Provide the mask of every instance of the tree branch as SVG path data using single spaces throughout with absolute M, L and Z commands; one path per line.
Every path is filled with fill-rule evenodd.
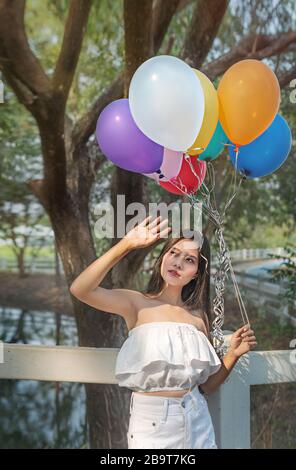
M 252 58 L 260 60 L 264 58 L 273 56 L 278 54 L 287 49 L 291 44 L 296 43 L 296 32 L 290 31 L 291 32 L 283 33 L 277 37 L 273 37 L 273 40 L 269 38 L 266 40 L 267 44 L 262 50 L 258 51 L 255 50 L 251 52 Z
M 259 35 L 255 37 L 253 35 L 242 39 L 238 45 L 218 59 L 203 67 L 203 72 L 212 80 L 216 77 L 223 74 L 229 67 L 238 61 L 245 59 L 258 59 L 258 60 L 278 54 L 288 48 L 291 44 L 296 43 L 296 32 L 292 31 L 283 33 L 277 36 Z M 256 48 L 254 51 L 254 40 L 256 40 Z
M 105 106 L 112 101 L 123 97 L 124 93 L 124 86 L 123 84 L 124 76 L 123 72 L 120 72 L 111 84 L 109 88 L 100 95 L 93 105 L 90 110 L 85 113 L 76 123 L 74 133 L 74 137 L 76 144 L 80 143 L 82 144 L 87 142 L 90 136 L 94 132 L 97 120 L 100 113 Z M 157 34 L 159 45 L 160 37 L 165 37 L 165 25 L 169 26 L 169 21 L 165 21 L 164 15 L 167 14 L 170 21 L 172 17 L 172 11 L 171 7 L 166 9 L 162 8 L 162 12 L 159 12 L 154 18 L 153 28 L 154 34 Z M 181 2 L 181 5 L 185 6 L 190 2 Z M 152 38 L 153 44 L 156 44 L 156 39 Z M 161 24 L 157 25 L 155 21 L 159 21 Z M 156 5 L 155 8 L 161 8 Z M 162 4 L 162 0 L 159 0 Z
M 180 5 L 180 0 L 157 0 L 153 6 L 153 48 L 155 55 L 160 48 L 162 43 L 171 21 L 174 15 L 178 9 Z
M 58 114 L 58 105 L 52 94 L 51 83 L 29 46 L 25 31 L 24 20 L 25 4 L 24 0 L 0 0 L 0 62 L 4 75 L 18 98 L 34 116 L 39 126 L 44 164 L 44 181 L 35 182 L 30 188 L 50 214 L 50 205 L 55 203 L 55 198 L 61 201 L 66 193 L 66 169 L 65 146 L 63 135 L 65 118 L 64 114 Z
M 279 83 L 281 88 L 284 88 L 290 84 L 291 80 L 295 79 L 296 77 L 296 66 L 292 67 L 287 71 L 278 76 Z
M 188 32 L 185 39 L 183 50 L 181 54 L 182 58 L 191 66 L 197 68 L 201 67 L 212 46 L 214 40 L 216 36 L 228 5 L 228 0 L 221 0 L 218 2 L 215 0 L 197 0 L 192 19 Z
M 46 210 L 49 208 L 46 191 L 45 192 L 44 184 L 44 180 L 42 179 L 37 179 L 33 180 L 34 179 L 26 181 L 26 185 L 27 185 L 29 189 L 41 203 Z
M 62 100 L 62 104 L 65 106 L 79 58 L 92 2 L 92 0 L 71 0 L 64 32 L 63 40 L 58 60 L 57 61 L 53 77 L 53 86 L 54 92 L 60 96 Z
M 0 70 L 2 70 L 4 75 L 7 82 L 14 92 L 18 99 L 20 103 L 22 103 L 29 111 L 33 113 L 34 109 L 34 102 L 37 98 L 37 95 L 33 94 L 26 86 L 6 69 L 5 71 L 0 62 Z
M 17 95 L 25 105 L 29 104 L 35 116 L 40 112 L 40 102 L 38 105 L 39 98 L 45 98 L 50 96 L 50 81 L 37 58 L 33 53 L 29 46 L 25 30 L 24 22 L 25 0 L 0 0 L 0 62 L 1 68 L 5 76 L 12 87 L 16 86 L 16 91 Z M 28 95 L 33 98 L 28 100 Z
M 114 100 L 122 98 L 123 94 L 123 73 L 120 73 L 111 84 L 109 88 L 104 91 L 98 98 L 88 112 L 83 115 L 76 123 L 74 127 L 73 136 L 75 146 L 76 145 L 81 144 L 85 144 L 88 140 L 90 136 L 95 130 L 97 120 L 100 113 L 105 106 Z
M 137 0 L 124 0 L 124 29 L 125 35 L 124 39 L 125 43 L 125 58 L 124 81 L 124 96 L 128 97 L 128 90 L 131 79 L 138 66 L 152 56 L 152 24 L 153 20 L 152 7 L 152 0 L 141 0 L 141 3 Z

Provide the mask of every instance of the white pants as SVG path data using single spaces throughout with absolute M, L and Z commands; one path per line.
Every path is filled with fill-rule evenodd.
M 130 404 L 130 418 L 127 436 L 129 449 L 139 448 L 144 449 L 217 449 L 214 430 L 211 417 L 206 399 L 200 392 L 197 385 L 190 391 L 189 391 L 181 397 L 170 397 L 142 395 L 132 392 Z

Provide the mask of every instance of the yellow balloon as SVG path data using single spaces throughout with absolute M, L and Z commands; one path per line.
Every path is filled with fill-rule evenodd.
M 260 61 L 252 59 L 247 59 L 238 62 L 230 67 L 225 73 L 221 79 L 218 87 L 219 111 L 219 119 L 223 129 L 231 142 L 237 145 L 245 145 L 251 142 L 264 132 L 270 126 L 278 111 L 280 103 L 280 88 L 279 83 L 275 74 L 267 65 Z
M 209 143 L 215 131 L 218 121 L 219 112 L 219 108 L 217 92 L 214 86 L 207 76 L 199 70 L 193 69 L 201 83 L 204 94 L 205 102 L 205 109 L 204 116 L 201 128 L 194 142 L 191 146 L 187 151 L 188 154 L 193 156 L 202 153 Z

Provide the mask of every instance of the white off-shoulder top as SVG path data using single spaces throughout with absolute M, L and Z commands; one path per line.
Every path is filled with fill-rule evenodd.
M 218 371 L 221 366 L 221 362 L 214 348 L 205 334 L 192 324 L 171 321 L 145 323 L 137 326 L 130 330 L 127 338 L 121 347 L 116 359 L 115 376 L 118 380 L 118 385 L 136 391 L 146 392 L 191 389 L 195 384 L 199 385 L 205 382 L 209 376 Z

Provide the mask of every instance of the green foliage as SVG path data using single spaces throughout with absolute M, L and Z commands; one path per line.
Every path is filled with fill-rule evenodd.
M 31 177 L 40 177 L 42 168 L 41 161 L 41 156 L 40 139 L 36 123 L 32 117 L 17 100 L 14 94 L 9 91 L 5 92 L 5 104 L 1 107 L 0 122 L 0 140 L 1 144 L 0 151 L 0 181 L 1 183 L 0 190 L 3 197 L 4 184 L 4 180 L 8 180 L 18 182 L 23 182 Z
M 296 312 L 296 245 L 294 246 L 285 246 L 285 250 L 287 254 L 284 257 L 283 263 L 281 267 L 272 269 L 271 271 L 272 277 L 272 281 L 275 283 L 284 283 L 285 287 L 285 291 L 282 295 L 282 298 L 287 300 L 291 307 L 292 311 Z M 279 255 L 271 254 L 269 256 L 274 259 L 282 259 L 283 257 Z

